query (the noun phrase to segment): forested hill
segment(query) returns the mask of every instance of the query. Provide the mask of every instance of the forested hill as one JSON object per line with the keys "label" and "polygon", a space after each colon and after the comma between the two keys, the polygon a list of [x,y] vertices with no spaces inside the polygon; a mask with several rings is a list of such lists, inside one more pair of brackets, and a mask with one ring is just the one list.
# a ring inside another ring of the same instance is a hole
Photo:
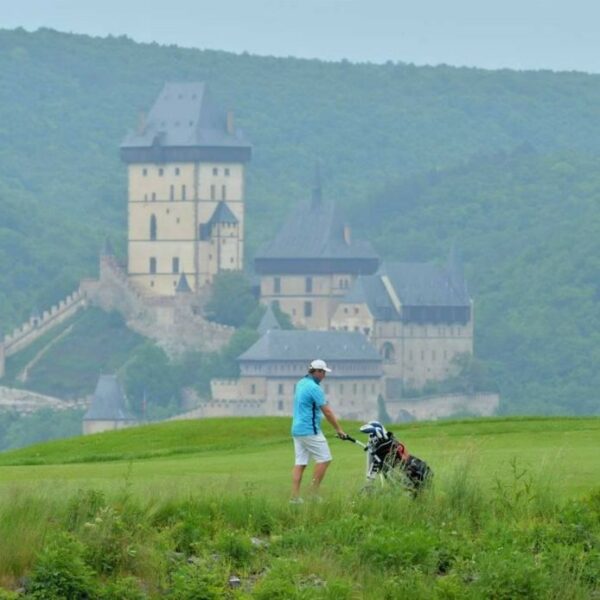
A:
{"label": "forested hill", "polygon": [[[247,235],[250,252],[278,226],[289,206],[308,193],[315,156],[323,159],[327,193],[345,204],[357,225],[367,220],[375,242],[384,255],[405,258],[427,258],[445,253],[454,238],[462,246],[477,304],[477,347],[505,378],[511,378],[512,406],[543,402],[547,395],[558,410],[596,410],[598,384],[571,362],[582,352],[598,352],[598,323],[588,320],[600,310],[597,292],[598,270],[592,253],[598,233],[599,189],[597,156],[600,150],[600,76],[572,73],[491,71],[396,64],[360,65],[244,55],[137,44],[125,38],[98,39],[43,30],[33,33],[0,30],[0,326],[6,329],[28,315],[34,304],[43,307],[72,289],[82,275],[94,275],[98,248],[108,232],[124,254],[126,208],[125,169],[118,161],[118,146],[126,130],[135,126],[139,111],[148,109],[165,80],[207,80],[219,104],[235,110],[237,122],[254,143],[254,157],[249,170]],[[526,376],[515,378],[513,366],[528,365]],[[566,390],[559,400],[551,394],[558,382]],[[560,227],[567,219],[568,235]]]}

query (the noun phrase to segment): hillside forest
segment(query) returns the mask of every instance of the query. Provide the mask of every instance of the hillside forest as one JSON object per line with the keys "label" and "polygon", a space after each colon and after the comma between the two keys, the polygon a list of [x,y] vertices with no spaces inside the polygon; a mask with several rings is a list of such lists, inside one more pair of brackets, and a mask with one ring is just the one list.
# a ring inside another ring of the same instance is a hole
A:
{"label": "hillside forest", "polygon": [[[253,143],[253,158],[248,170],[246,239],[249,258],[277,230],[291,206],[309,195],[314,159],[322,159],[326,197],[335,198],[348,216],[355,236],[369,238],[384,259],[408,261],[444,260],[452,244],[460,250],[475,305],[476,356],[502,395],[502,411],[507,414],[600,414],[600,140],[600,76],[577,73],[493,71],[442,66],[424,67],[392,62],[381,65],[251,56],[136,43],[124,37],[94,38],[42,29],[36,32],[0,30],[0,328],[5,332],[27,319],[34,308],[46,308],[76,288],[80,278],[97,275],[98,250],[109,234],[121,259],[125,258],[126,220],[126,171],[118,156],[118,145],[128,129],[134,128],[140,111],[147,110],[165,81],[207,81],[220,105],[235,111],[236,121]],[[143,344],[131,340],[131,352],[142,353]],[[94,388],[95,378],[83,384],[88,392]],[[130,352],[123,362],[137,360]]]}

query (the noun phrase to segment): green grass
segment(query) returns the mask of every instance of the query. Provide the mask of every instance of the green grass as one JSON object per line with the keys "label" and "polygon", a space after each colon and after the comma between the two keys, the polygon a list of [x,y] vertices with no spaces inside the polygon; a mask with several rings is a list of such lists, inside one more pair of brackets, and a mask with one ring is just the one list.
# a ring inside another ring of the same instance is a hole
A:
{"label": "green grass", "polygon": [[[152,488],[160,480],[171,493],[201,488],[257,486],[271,492],[286,493],[292,457],[288,418],[240,418],[171,422],[50,442],[0,454],[0,480],[4,488],[12,483],[35,488],[46,482],[50,487],[56,480],[71,486],[90,484],[110,488],[127,476],[131,484],[140,489]],[[396,433],[407,445],[410,451],[430,462],[437,474],[451,470],[457,462],[468,461],[474,473],[487,486],[509,475],[511,459],[515,458],[533,473],[559,481],[563,495],[585,493],[594,482],[600,481],[600,463],[597,459],[597,445],[600,438],[600,418],[508,418],[409,424],[395,427]],[[334,439],[330,439],[335,461],[328,476],[328,485],[336,489],[354,489],[362,473],[364,456],[357,446]],[[359,437],[358,423],[344,423],[345,428]]]}
{"label": "green grass", "polygon": [[[173,422],[47,443],[0,454],[0,587],[15,589],[26,575],[29,591],[19,598],[87,598],[99,600],[215,598],[254,598],[268,600],[439,598],[590,598],[600,590],[600,465],[597,459],[600,419],[494,419],[412,424],[396,427],[396,433],[414,453],[427,460],[435,470],[435,486],[416,501],[388,486],[366,496],[362,494],[364,457],[358,446],[331,439],[334,461],[322,490],[324,502],[291,507],[287,502],[292,455],[288,419],[252,418]],[[233,573],[242,578],[242,591],[232,592],[226,583]],[[344,423],[347,432],[356,433],[359,423]]]}

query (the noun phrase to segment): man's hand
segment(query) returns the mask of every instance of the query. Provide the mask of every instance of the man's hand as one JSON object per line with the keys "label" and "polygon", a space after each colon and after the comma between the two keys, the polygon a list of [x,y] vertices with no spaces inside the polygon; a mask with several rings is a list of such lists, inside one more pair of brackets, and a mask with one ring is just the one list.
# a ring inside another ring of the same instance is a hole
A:
{"label": "man's hand", "polygon": [[336,434],[338,438],[339,438],[342,440],[346,440],[350,437],[342,430],[338,430]]}

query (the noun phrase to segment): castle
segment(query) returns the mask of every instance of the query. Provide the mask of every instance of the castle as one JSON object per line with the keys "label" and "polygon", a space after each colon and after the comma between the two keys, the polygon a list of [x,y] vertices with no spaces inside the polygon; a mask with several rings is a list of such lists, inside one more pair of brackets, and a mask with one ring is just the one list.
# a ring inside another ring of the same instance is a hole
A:
{"label": "castle", "polygon": [[[254,270],[260,280],[259,299],[265,306],[278,305],[300,330],[281,332],[269,308],[269,324],[262,323],[263,338],[239,358],[240,379],[212,382],[212,399],[200,406],[198,416],[246,414],[287,414],[294,383],[310,359],[320,356],[333,364],[335,372],[326,384],[342,418],[375,418],[381,401],[398,402],[408,390],[413,391],[454,374],[458,356],[473,353],[473,307],[461,265],[453,251],[444,263],[383,263],[369,243],[354,236],[336,203],[324,197],[318,169],[308,200],[292,208],[288,219],[273,239],[255,254]],[[217,108],[205,83],[166,83],[147,116],[124,138],[119,151],[128,171],[128,253],[126,270],[117,263],[108,244],[101,255],[99,280],[85,280],[69,302],[81,306],[87,303],[122,312],[131,328],[153,339],[173,354],[191,349],[215,350],[227,343],[234,329],[207,321],[202,314],[215,274],[244,269],[244,222],[245,170],[253,148],[235,124],[233,114]],[[462,399],[461,409],[491,415],[497,406],[497,398],[466,407]],[[15,345],[15,332],[0,347],[0,377],[4,355]],[[28,324],[26,334],[37,326]]]}

